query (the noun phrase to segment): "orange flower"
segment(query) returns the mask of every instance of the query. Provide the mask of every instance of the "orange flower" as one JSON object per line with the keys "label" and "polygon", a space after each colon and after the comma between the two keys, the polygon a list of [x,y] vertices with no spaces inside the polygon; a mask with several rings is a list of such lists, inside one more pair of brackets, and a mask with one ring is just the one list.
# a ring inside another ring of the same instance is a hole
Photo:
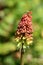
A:
{"label": "orange flower", "polygon": [[[22,16],[21,21],[19,22],[18,27],[16,33],[17,38],[20,38],[23,37],[24,39],[26,39],[26,42],[29,44],[28,42],[32,41],[33,40],[33,29],[32,29],[32,16],[31,16],[31,12],[28,12]],[[27,42],[27,41],[29,41]]]}

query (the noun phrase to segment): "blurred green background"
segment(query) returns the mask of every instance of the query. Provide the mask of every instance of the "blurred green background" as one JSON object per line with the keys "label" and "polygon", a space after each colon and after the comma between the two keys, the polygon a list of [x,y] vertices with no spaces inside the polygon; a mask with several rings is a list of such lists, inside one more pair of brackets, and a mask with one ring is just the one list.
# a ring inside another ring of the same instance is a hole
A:
{"label": "blurred green background", "polygon": [[43,0],[0,0],[0,65],[21,65],[19,64],[20,62],[20,58],[19,60],[20,54],[20,52],[18,51],[16,56],[18,56],[18,58],[15,58],[15,56],[16,52],[14,52],[17,48],[17,44],[14,40],[14,34],[17,28],[17,26],[23,14],[27,12],[28,11],[32,11],[32,17],[33,29],[34,33],[33,31],[33,36],[34,40],[33,38],[33,44],[29,46],[30,47],[25,49],[24,59],[23,59],[25,63],[25,65],[43,65]]}

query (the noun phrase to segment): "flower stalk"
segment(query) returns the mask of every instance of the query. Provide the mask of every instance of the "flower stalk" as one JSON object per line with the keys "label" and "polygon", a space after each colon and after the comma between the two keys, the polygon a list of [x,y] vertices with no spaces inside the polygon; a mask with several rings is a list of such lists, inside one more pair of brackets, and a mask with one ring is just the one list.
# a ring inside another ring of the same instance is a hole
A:
{"label": "flower stalk", "polygon": [[24,48],[23,47],[24,43],[22,43],[21,54],[21,65],[24,65],[23,57],[24,53]]}
{"label": "flower stalk", "polygon": [[24,65],[23,57],[24,53],[24,49],[23,46],[27,44],[28,45],[30,45],[32,43],[33,39],[33,34],[32,23],[32,19],[31,12],[27,12],[27,13],[23,15],[20,22],[19,22],[17,30],[15,36],[16,34],[16,39],[19,40],[17,39],[21,40],[22,43],[20,44],[22,45],[21,48],[21,64],[19,65]]}

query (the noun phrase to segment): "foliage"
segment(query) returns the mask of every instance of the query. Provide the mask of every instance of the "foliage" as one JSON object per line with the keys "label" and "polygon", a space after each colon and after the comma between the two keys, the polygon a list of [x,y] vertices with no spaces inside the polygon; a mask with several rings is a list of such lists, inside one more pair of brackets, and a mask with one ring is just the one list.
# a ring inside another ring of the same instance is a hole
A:
{"label": "foliage", "polygon": [[[41,57],[42,58],[43,57],[43,0],[0,0],[0,54],[5,55],[8,54],[9,52],[15,51],[18,48],[16,47],[17,43],[15,42],[15,40],[14,40],[15,37],[14,36],[15,34],[14,34],[17,28],[18,24],[22,16],[25,12],[27,12],[27,11],[32,11],[32,17],[34,17],[32,18],[32,22],[33,22],[33,30],[34,32],[33,32],[33,37],[35,38],[33,39],[33,44],[32,45],[30,45],[30,48],[27,50],[27,54],[25,53],[26,56],[28,53],[32,54],[33,57]],[[32,61],[33,62],[33,65],[37,64],[37,65],[41,65],[41,64],[38,64]],[[11,59],[9,59],[10,61],[9,62],[11,62],[12,61],[12,63],[14,62]],[[29,64],[32,65],[32,63]],[[28,50],[30,50],[28,51]],[[4,8],[3,8],[4,7]],[[37,60],[36,60],[37,61]],[[41,61],[40,61],[41,62]],[[34,64],[35,63],[35,64]],[[13,64],[12,65],[13,65]]]}

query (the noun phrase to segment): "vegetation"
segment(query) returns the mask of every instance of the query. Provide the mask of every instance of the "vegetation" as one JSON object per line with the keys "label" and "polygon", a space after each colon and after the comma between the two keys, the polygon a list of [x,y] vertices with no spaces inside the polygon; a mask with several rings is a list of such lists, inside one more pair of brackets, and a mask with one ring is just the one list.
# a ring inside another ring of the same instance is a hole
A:
{"label": "vegetation", "polygon": [[33,30],[33,41],[32,45],[30,45],[25,49],[24,58],[23,59],[25,64],[23,65],[43,65],[43,61],[42,63],[43,59],[43,0],[0,0],[0,65],[3,65],[1,64],[6,65],[20,65],[20,55],[19,48],[17,46],[18,43],[22,43],[21,42],[15,41],[15,36],[14,38],[15,34],[14,34],[17,29],[18,24],[23,14],[27,12],[28,11],[32,11],[32,16]]}

